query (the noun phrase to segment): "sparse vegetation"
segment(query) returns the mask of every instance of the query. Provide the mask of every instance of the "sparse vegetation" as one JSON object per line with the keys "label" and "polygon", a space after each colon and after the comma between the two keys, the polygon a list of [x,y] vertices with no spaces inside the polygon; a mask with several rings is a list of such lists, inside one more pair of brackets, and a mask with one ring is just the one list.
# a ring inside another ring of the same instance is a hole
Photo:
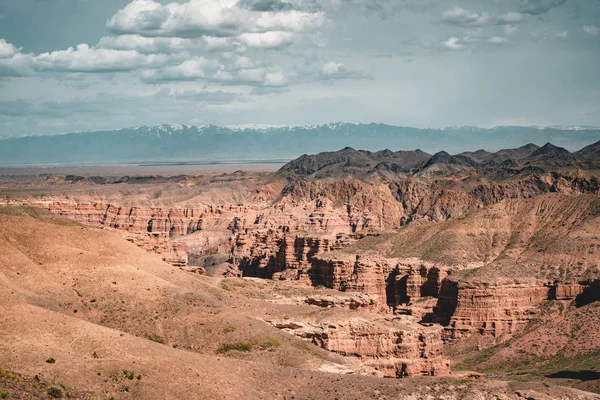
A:
{"label": "sparse vegetation", "polygon": [[54,398],[64,398],[65,396],[65,391],[62,387],[54,385],[51,386],[46,389],[46,393],[50,396]]}
{"label": "sparse vegetation", "polygon": [[249,352],[253,350],[265,350],[274,348],[279,347],[281,343],[278,337],[274,336],[269,336],[266,340],[259,342],[254,342],[250,341],[246,342],[238,342],[226,343],[222,345],[218,348],[216,352],[220,354],[226,353],[232,351]]}
{"label": "sparse vegetation", "polygon": [[56,360],[55,359],[51,357],[52,358],[47,359],[46,362],[46,363],[51,364],[57,363],[56,362]]}
{"label": "sparse vegetation", "polygon": [[146,334],[143,336],[147,339],[157,343],[164,344],[166,343],[166,340],[160,336],[156,334]]}
{"label": "sparse vegetation", "polygon": [[135,373],[131,371],[123,370],[122,372],[126,379],[133,380],[135,377]]}
{"label": "sparse vegetation", "polygon": [[0,398],[3,399],[7,399],[9,395],[10,394],[6,391],[0,391]]}
{"label": "sparse vegetation", "polygon": [[21,381],[22,379],[21,375],[18,374],[0,367],[0,377],[1,377],[13,380]]}
{"label": "sparse vegetation", "polygon": [[233,343],[227,343],[222,345],[217,349],[217,353],[221,354],[226,353],[232,351],[249,352],[253,349],[252,343],[246,342],[237,342]]}

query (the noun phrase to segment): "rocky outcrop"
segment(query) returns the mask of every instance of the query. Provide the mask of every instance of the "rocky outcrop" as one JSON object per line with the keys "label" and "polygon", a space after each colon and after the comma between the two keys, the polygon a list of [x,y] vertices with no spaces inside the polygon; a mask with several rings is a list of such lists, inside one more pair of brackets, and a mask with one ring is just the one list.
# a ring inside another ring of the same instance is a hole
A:
{"label": "rocky outcrop", "polygon": [[394,268],[394,264],[388,260],[376,258],[363,259],[359,256],[341,253],[332,253],[314,257],[309,273],[312,284],[316,286],[321,285],[329,288],[347,292],[356,292],[368,294],[377,297],[381,303],[385,304],[387,296],[387,281],[388,277]]}
{"label": "rocky outcrop", "polygon": [[586,283],[548,283],[534,279],[528,280],[524,279],[494,283],[459,281],[445,279],[442,284],[438,302],[433,312],[433,321],[445,326],[443,338],[447,342],[452,342],[474,336],[498,342],[509,338],[532,319],[538,315],[543,304],[548,301],[563,300],[572,300],[585,291]]}
{"label": "rocky outcrop", "polygon": [[278,229],[256,230],[252,232],[238,234],[235,239],[235,243],[232,252],[233,259],[246,276],[295,281],[299,281],[309,284],[320,285],[312,280],[311,276],[316,257],[321,254],[339,249],[363,237],[363,234],[346,234],[342,233],[335,235],[328,234],[286,233],[287,229]]}
{"label": "rocky outcrop", "polygon": [[357,317],[349,319],[342,317],[329,316],[316,320],[273,320],[269,322],[273,325],[327,350],[334,352],[349,358],[356,358],[363,365],[383,377],[439,376],[449,372],[449,364],[442,354],[441,326],[425,326],[414,323],[410,319],[394,317],[365,318]]}
{"label": "rocky outcrop", "polygon": [[124,235],[127,240],[148,251],[160,255],[163,260],[164,261],[176,267],[186,267],[188,262],[188,254],[185,248],[178,243],[172,241],[168,236],[160,234],[134,232],[134,233],[127,232]]}

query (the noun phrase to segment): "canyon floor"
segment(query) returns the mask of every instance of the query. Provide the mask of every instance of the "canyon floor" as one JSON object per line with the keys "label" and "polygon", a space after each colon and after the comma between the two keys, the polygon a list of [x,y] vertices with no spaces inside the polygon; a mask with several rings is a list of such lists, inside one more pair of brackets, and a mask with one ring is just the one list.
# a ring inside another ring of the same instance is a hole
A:
{"label": "canyon floor", "polygon": [[453,156],[418,152],[359,152],[352,149],[295,159],[279,170],[186,170],[187,166],[142,168],[132,167],[4,168],[0,177],[0,390],[1,398],[154,399],[210,399],[233,398],[270,399],[600,399],[600,191],[595,144],[574,154],[552,146],[519,148],[495,153],[477,152]]}

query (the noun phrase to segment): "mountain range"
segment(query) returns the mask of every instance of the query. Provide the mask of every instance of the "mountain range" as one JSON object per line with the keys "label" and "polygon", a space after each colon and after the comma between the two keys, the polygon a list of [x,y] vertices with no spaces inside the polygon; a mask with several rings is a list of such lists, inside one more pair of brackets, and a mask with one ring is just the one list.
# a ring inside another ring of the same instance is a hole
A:
{"label": "mountain range", "polygon": [[[488,151],[496,151],[530,143],[540,146],[548,141],[572,151],[600,140],[600,128],[590,127],[530,127],[504,126],[488,129],[466,126],[438,129],[405,127],[377,124],[332,123],[324,125],[278,127],[227,127],[211,125],[201,127],[177,124],[148,127],[144,126],[111,131],[80,132],[49,136],[29,136],[0,140],[0,165],[29,164],[132,163],[157,162],[206,162],[223,161],[293,159],[305,153],[332,151],[348,146],[372,151],[384,148],[399,150],[419,149],[432,154],[445,150],[451,153],[458,153],[475,148],[486,149],[470,154],[469,160],[488,157]],[[499,153],[497,161],[506,156]]]}
{"label": "mountain range", "polygon": [[564,148],[548,143],[540,147],[532,143],[513,149],[504,149],[493,153],[483,150],[452,155],[444,150],[431,155],[421,150],[395,152],[388,150],[373,152],[362,150],[356,150],[350,147],[334,152],[325,152],[312,155],[304,155],[285,164],[278,172],[279,176],[321,178],[331,177],[338,178],[350,177],[363,178],[376,175],[389,177],[406,176],[424,176],[453,174],[464,171],[476,170],[486,175],[508,174],[513,175],[521,173],[542,172],[578,169],[583,170],[600,170],[600,141],[573,153]]}

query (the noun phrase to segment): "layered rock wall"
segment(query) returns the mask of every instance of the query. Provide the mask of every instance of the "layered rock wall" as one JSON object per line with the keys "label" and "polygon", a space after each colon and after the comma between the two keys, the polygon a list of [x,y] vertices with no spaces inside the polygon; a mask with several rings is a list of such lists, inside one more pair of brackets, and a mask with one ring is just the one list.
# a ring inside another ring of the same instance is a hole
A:
{"label": "layered rock wall", "polygon": [[444,337],[445,342],[452,342],[477,335],[497,341],[510,337],[537,315],[545,302],[555,300],[573,300],[585,290],[586,285],[578,283],[558,283],[550,284],[537,280],[527,280],[508,282],[501,282],[494,284],[462,281],[458,282],[447,279],[442,284],[438,302],[433,312],[433,321],[445,326]]}
{"label": "layered rock wall", "polygon": [[344,356],[359,359],[361,364],[374,370],[381,376],[390,377],[438,376],[449,372],[449,362],[443,358],[441,336],[442,328],[438,326],[423,326],[407,320],[401,320],[397,318],[380,318],[372,320],[358,318],[342,321],[324,318],[320,321],[268,321],[275,326],[323,348]]}

